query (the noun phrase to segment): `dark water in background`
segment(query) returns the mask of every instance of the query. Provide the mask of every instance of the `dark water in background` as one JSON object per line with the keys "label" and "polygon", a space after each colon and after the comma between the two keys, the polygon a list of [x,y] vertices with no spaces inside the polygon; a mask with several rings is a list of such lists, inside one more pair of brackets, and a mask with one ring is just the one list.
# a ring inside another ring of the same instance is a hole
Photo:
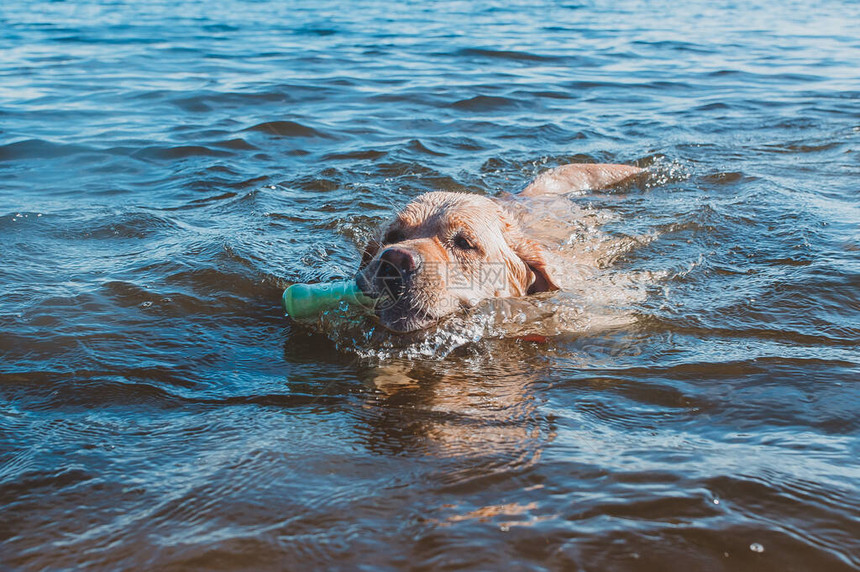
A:
{"label": "dark water in background", "polygon": [[[726,2],[521,3],[38,2],[7,0],[0,7],[0,565],[5,569],[291,569],[328,568],[676,570],[835,570],[860,568],[860,420],[858,177],[860,173],[860,5],[851,2],[773,3],[772,7]],[[607,219],[600,232],[610,237],[649,236],[617,261],[611,271],[659,275],[638,285],[648,294],[629,308],[637,319],[627,326],[560,336],[544,344],[486,338],[443,355],[378,356],[281,318],[276,301],[284,282],[325,280],[352,274],[361,242],[394,208],[426,190],[516,191],[541,169],[574,160],[633,162],[653,170],[650,183],[627,191],[571,197],[572,202]]]}

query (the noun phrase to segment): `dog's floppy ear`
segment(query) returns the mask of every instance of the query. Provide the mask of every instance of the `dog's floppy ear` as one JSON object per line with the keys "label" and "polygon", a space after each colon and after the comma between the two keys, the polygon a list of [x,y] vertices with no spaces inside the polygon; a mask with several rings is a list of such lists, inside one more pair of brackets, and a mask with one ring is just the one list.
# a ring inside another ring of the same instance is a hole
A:
{"label": "dog's floppy ear", "polygon": [[508,244],[515,254],[525,265],[527,271],[523,277],[522,290],[528,295],[542,292],[555,291],[560,289],[553,277],[542,246],[538,243],[525,237],[519,225],[509,211],[503,208],[500,215],[503,221],[503,231]]}
{"label": "dog's floppy ear", "polygon": [[537,243],[526,238],[522,238],[513,245],[514,251],[517,255],[526,265],[529,271],[527,280],[529,282],[524,286],[528,295],[542,292],[555,291],[560,289],[554,280],[552,276],[546,260],[543,248]]}

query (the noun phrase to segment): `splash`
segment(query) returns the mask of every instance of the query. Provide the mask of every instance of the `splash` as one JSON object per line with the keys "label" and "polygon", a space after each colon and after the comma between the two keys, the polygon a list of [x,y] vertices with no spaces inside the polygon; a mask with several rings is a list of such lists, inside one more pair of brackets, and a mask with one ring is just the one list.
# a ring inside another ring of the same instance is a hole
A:
{"label": "splash", "polygon": [[391,332],[385,328],[364,308],[358,308],[343,301],[339,307],[324,313],[307,325],[332,340],[337,349],[367,361],[383,361],[393,359],[441,359],[463,346],[493,339],[519,339],[535,337],[549,338],[565,334],[583,334],[632,325],[636,319],[635,304],[645,299],[648,286],[663,276],[655,273],[625,273],[612,269],[586,275],[578,284],[567,282],[565,290],[518,298],[502,298],[485,300],[475,307],[448,317],[428,329],[405,334]]}
{"label": "splash", "polygon": [[670,159],[662,155],[659,155],[654,158],[652,163],[646,168],[648,175],[644,182],[644,189],[650,189],[688,180],[693,175],[691,166],[682,162],[677,159]]}

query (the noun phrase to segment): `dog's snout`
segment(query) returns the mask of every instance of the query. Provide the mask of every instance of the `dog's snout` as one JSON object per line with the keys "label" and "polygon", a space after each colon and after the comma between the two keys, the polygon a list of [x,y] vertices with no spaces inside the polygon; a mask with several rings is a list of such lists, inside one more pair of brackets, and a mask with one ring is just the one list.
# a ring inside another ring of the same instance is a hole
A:
{"label": "dog's snout", "polygon": [[381,253],[380,258],[382,262],[378,274],[391,274],[410,273],[415,271],[419,268],[421,261],[420,256],[414,251],[398,247],[390,247]]}
{"label": "dog's snout", "polygon": [[362,270],[356,275],[356,282],[360,290],[370,297],[386,296],[394,300],[402,295],[411,278],[421,268],[422,258],[418,253],[412,250],[401,247],[392,246],[383,251]]}
{"label": "dog's snout", "polygon": [[411,277],[418,269],[422,260],[416,252],[400,247],[389,247],[381,253],[371,269],[373,276],[373,285],[375,289],[392,300],[398,300],[403,293]]}

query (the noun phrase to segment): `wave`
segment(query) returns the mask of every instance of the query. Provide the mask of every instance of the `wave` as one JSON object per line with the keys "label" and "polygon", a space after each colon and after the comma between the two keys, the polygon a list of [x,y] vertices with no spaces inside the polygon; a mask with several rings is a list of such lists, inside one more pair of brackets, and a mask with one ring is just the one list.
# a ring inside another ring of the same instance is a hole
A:
{"label": "wave", "polygon": [[243,130],[262,133],[277,137],[296,138],[326,138],[331,139],[333,136],[306,125],[292,121],[266,121]]}
{"label": "wave", "polygon": [[64,144],[56,143],[41,139],[29,139],[0,146],[0,161],[11,161],[23,159],[52,159],[64,157],[77,154],[99,152],[96,148],[78,144]]}
{"label": "wave", "polygon": [[454,108],[463,111],[478,112],[485,112],[520,108],[524,103],[518,99],[506,97],[480,95],[473,97],[457,101],[450,105]]}

